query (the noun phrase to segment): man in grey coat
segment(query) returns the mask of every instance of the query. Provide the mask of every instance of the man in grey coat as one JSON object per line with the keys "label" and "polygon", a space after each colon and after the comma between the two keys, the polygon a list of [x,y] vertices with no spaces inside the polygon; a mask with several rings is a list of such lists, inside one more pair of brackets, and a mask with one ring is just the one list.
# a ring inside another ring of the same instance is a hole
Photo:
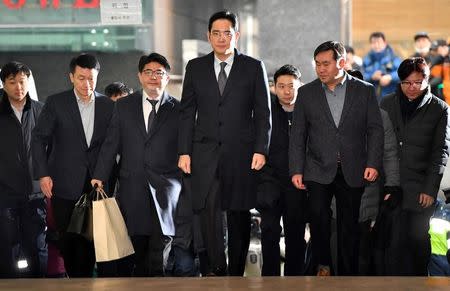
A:
{"label": "man in grey coat", "polygon": [[294,111],[293,123],[290,142],[290,172],[294,186],[304,190],[307,186],[311,224],[311,234],[314,241],[312,251],[318,264],[318,275],[330,275],[331,258],[330,251],[330,222],[331,216],[330,205],[332,197],[336,196],[337,208],[338,257],[339,275],[356,275],[358,267],[358,220],[361,197],[366,182],[374,182],[378,176],[382,161],[384,133],[380,114],[373,86],[350,76],[343,70],[346,56],[344,47],[340,42],[328,41],[315,48],[314,56],[318,78],[300,88]]}

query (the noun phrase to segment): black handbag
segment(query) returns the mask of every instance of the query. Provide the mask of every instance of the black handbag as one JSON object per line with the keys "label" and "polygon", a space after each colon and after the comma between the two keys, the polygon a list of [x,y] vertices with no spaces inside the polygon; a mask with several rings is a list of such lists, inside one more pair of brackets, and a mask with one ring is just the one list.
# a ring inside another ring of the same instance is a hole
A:
{"label": "black handbag", "polygon": [[78,201],[76,203],[72,212],[71,218],[67,230],[67,232],[79,234],[80,235],[91,241],[93,240],[93,224],[92,205],[92,201],[95,188],[89,194],[87,193],[82,194]]}

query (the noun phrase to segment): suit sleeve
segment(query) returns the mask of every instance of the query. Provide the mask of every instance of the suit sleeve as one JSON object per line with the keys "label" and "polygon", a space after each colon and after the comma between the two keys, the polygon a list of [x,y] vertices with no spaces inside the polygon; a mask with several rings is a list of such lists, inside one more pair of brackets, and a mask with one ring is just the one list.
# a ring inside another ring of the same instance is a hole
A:
{"label": "suit sleeve", "polygon": [[255,83],[254,109],[255,135],[255,141],[254,152],[257,153],[264,154],[267,158],[269,151],[269,145],[271,133],[271,102],[266,71],[263,62],[259,62],[259,66],[257,68]]}
{"label": "suit sleeve", "polygon": [[107,131],[105,139],[100,150],[95,169],[94,173],[93,178],[100,180],[104,182],[108,181],[113,167],[116,161],[116,157],[121,147],[120,120],[118,105],[117,102],[114,107],[113,114],[109,125]]}
{"label": "suit sleeve", "polygon": [[380,172],[382,165],[384,146],[384,130],[382,122],[381,115],[378,103],[376,97],[374,87],[370,85],[367,107],[367,150],[368,154],[367,161],[367,167],[374,168]]}
{"label": "suit sleeve", "polygon": [[449,155],[450,137],[450,122],[448,114],[448,107],[445,107],[440,118],[438,123],[435,129],[431,149],[430,163],[428,168],[424,186],[423,193],[427,194],[436,198],[439,188],[440,184],[448,159]]}
{"label": "suit sleeve", "polygon": [[192,153],[192,143],[194,127],[195,120],[197,109],[196,93],[194,88],[193,79],[193,72],[192,63],[189,61],[186,67],[186,72],[183,86],[182,95],[180,106],[179,130],[178,141],[178,151],[179,155],[190,154]]}
{"label": "suit sleeve", "polygon": [[31,147],[32,153],[33,169],[34,179],[39,179],[43,177],[50,176],[48,168],[48,147],[51,143],[54,131],[57,123],[55,106],[53,97],[49,97],[43,108],[41,112],[34,128],[32,132],[32,136]]}
{"label": "suit sleeve", "polygon": [[300,87],[294,109],[293,116],[293,121],[290,133],[289,154],[289,171],[291,176],[298,174],[303,174],[305,162],[306,152],[307,130],[307,126],[305,110],[304,99],[302,87]]}

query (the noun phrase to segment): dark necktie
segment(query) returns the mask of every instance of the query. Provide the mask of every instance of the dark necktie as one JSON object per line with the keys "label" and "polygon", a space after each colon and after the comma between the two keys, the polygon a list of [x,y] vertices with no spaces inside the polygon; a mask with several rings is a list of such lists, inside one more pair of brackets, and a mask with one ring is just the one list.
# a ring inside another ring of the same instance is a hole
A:
{"label": "dark necktie", "polygon": [[222,96],[227,80],[227,76],[224,69],[227,64],[226,62],[221,62],[220,64],[221,68],[218,77],[218,81],[219,91]]}
{"label": "dark necktie", "polygon": [[153,123],[156,116],[156,105],[158,101],[159,100],[152,100],[147,98],[147,101],[151,103],[152,107],[152,109],[148,116],[147,131],[147,133],[149,133],[151,129],[152,123]]}

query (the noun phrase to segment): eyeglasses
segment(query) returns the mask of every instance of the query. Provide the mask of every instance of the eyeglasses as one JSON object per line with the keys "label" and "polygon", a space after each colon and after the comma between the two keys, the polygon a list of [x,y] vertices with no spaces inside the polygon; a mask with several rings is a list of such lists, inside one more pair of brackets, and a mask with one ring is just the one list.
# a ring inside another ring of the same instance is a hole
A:
{"label": "eyeglasses", "polygon": [[420,80],[422,81],[401,81],[401,85],[405,87],[409,87],[420,88],[422,85],[424,81],[425,80]]}
{"label": "eyeglasses", "polygon": [[146,69],[145,71],[144,69],[142,73],[147,76],[152,77],[156,76],[157,78],[161,78],[167,73],[161,70],[156,70],[154,71],[150,69]]}
{"label": "eyeglasses", "polygon": [[215,30],[211,32],[211,36],[214,38],[218,38],[217,39],[223,36],[225,38],[231,38],[233,35],[234,34],[230,31],[219,31]]}

